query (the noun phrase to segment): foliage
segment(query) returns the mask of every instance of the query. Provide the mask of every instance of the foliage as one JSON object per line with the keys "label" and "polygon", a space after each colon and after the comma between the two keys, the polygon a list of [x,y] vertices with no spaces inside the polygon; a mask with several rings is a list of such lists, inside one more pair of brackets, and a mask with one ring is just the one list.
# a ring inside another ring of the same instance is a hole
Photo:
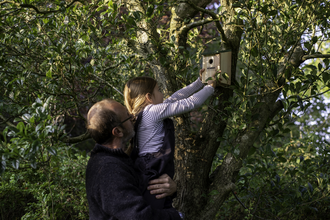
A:
{"label": "foliage", "polygon": [[0,196],[1,200],[0,206],[1,214],[1,219],[88,219],[88,210],[85,186],[85,169],[88,158],[79,154],[75,154],[72,158],[67,156],[69,149],[60,151],[58,156],[49,158],[43,165],[39,165],[37,169],[31,168],[28,164],[22,165],[19,170],[8,166],[6,173],[1,176]]}
{"label": "foliage", "polygon": [[[88,138],[83,127],[80,137],[73,137],[72,126],[67,119],[84,124],[87,111],[92,104],[106,97],[123,102],[121,93],[124,83],[133,76],[146,75],[154,76],[162,85],[164,92],[168,94],[188,84],[198,76],[199,64],[203,53],[225,49],[232,50],[232,85],[216,88],[215,94],[201,110],[203,118],[200,124],[191,127],[192,119],[185,115],[176,118],[177,155],[178,181],[185,189],[179,189],[179,207],[189,219],[212,219],[218,212],[227,209],[233,204],[232,197],[221,207],[236,183],[236,192],[245,204],[249,216],[299,218],[305,213],[305,207],[316,215],[315,208],[324,214],[329,203],[325,198],[328,184],[326,165],[319,166],[328,157],[326,140],[318,137],[328,135],[327,119],[314,108],[326,109],[321,100],[316,106],[311,100],[320,96],[329,89],[329,19],[330,15],[329,2],[316,0],[306,1],[243,1],[186,0],[182,1],[117,1],[113,0],[69,1],[51,1],[29,0],[25,1],[0,1],[0,122],[1,140],[0,155],[3,191],[1,209],[15,208],[18,203],[12,203],[16,199],[29,204],[18,212],[27,219],[48,218],[85,218],[87,207],[84,191],[83,168],[87,158],[74,156],[72,145]],[[14,212],[1,213],[11,218],[16,217]],[[319,146],[319,152],[311,151],[311,146]],[[310,59],[318,59],[311,63],[305,63]],[[220,156],[213,160],[217,152]]]}
{"label": "foliage", "polygon": [[330,193],[329,171],[330,167],[330,148],[329,143],[325,137],[329,137],[329,128],[328,113],[330,105],[323,102],[325,100],[313,100],[311,107],[307,109],[303,117],[295,117],[301,112],[295,111],[285,127],[277,132],[272,129],[268,129],[266,136],[262,136],[260,140],[251,151],[249,159],[245,161],[243,168],[241,169],[237,187],[227,202],[220,209],[218,219],[249,219],[263,217],[274,219],[324,219],[329,215],[330,209],[329,203]]}

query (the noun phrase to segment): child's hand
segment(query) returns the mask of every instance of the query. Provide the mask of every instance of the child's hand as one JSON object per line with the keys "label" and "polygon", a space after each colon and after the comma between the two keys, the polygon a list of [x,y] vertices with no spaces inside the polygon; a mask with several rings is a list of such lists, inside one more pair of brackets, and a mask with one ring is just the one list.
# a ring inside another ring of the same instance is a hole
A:
{"label": "child's hand", "polygon": [[206,69],[201,69],[199,73],[200,77],[201,82],[202,80],[202,74],[205,70]]}
{"label": "child's hand", "polygon": [[218,78],[218,76],[221,72],[221,70],[219,70],[215,72],[212,76],[212,80],[208,80],[208,85],[210,85],[215,88],[217,83],[217,81],[221,81],[221,78]]}

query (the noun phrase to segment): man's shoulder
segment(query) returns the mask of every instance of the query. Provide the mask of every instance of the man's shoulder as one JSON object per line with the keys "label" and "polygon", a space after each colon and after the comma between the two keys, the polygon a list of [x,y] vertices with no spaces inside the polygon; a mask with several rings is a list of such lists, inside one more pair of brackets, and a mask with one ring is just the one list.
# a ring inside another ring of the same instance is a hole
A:
{"label": "man's shoulder", "polygon": [[125,157],[113,154],[103,153],[105,152],[99,152],[101,153],[92,154],[89,160],[89,163],[98,163],[98,164],[103,166],[107,164],[125,164],[129,165],[129,166],[133,164],[131,158],[127,157]]}

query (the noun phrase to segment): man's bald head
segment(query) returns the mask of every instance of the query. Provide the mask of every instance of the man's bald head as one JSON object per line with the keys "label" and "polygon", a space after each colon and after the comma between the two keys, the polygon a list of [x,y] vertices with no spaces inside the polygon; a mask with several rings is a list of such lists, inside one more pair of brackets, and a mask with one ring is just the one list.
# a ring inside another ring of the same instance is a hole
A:
{"label": "man's bald head", "polygon": [[109,142],[113,140],[112,130],[120,121],[118,116],[112,107],[113,105],[117,103],[117,102],[111,99],[105,99],[99,102],[98,102],[91,107],[87,115],[87,128],[93,139],[99,144],[104,144]]}

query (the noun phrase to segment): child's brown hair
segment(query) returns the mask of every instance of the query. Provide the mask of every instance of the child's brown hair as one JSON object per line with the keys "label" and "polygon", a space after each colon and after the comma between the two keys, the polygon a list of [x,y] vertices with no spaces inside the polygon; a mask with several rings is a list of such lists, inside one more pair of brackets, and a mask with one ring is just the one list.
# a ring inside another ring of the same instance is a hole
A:
{"label": "child's brown hair", "polygon": [[154,89],[157,84],[156,80],[150,77],[144,76],[140,77],[137,77],[130,80],[126,83],[124,91],[125,104],[129,112],[135,116],[137,116],[143,109],[147,104],[146,99],[146,94],[149,93],[152,95]]}

